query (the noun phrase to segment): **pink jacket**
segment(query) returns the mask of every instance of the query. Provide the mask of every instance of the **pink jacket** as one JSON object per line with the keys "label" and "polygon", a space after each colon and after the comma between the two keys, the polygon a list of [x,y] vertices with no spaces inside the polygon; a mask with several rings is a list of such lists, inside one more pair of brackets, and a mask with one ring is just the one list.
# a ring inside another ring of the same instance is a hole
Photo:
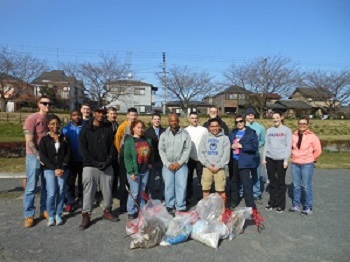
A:
{"label": "pink jacket", "polygon": [[302,164],[311,163],[315,162],[322,152],[321,144],[319,139],[313,132],[308,130],[303,135],[303,136],[301,144],[300,149],[297,148],[297,143],[299,138],[298,135],[298,131],[294,132],[292,138],[292,162],[298,164]]}

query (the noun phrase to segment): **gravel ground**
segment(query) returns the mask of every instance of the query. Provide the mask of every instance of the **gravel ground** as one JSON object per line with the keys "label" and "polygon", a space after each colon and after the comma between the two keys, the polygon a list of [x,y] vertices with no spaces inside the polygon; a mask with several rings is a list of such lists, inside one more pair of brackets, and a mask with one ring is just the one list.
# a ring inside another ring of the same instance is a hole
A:
{"label": "gravel ground", "polygon": [[[1,179],[0,188],[0,261],[141,261],[286,261],[350,261],[350,227],[349,223],[350,211],[349,196],[350,177],[349,170],[319,170],[315,171],[314,182],[314,214],[308,217],[304,217],[286,212],[279,214],[273,211],[267,212],[263,208],[267,201],[268,193],[264,193],[264,205],[258,206],[265,218],[265,230],[259,234],[253,224],[248,220],[244,233],[231,241],[225,240],[221,242],[218,250],[207,247],[193,240],[170,247],[157,247],[149,249],[128,250],[130,238],[125,237],[126,215],[121,215],[119,223],[113,223],[99,219],[102,213],[101,207],[95,208],[92,217],[96,223],[83,232],[78,229],[81,219],[80,213],[76,212],[74,216],[67,218],[64,226],[46,227],[46,221],[37,219],[35,227],[28,229],[23,227],[21,190],[19,179]],[[114,207],[118,207],[118,201],[114,201]],[[286,180],[290,183],[290,172]],[[286,207],[290,207],[290,198]]]}

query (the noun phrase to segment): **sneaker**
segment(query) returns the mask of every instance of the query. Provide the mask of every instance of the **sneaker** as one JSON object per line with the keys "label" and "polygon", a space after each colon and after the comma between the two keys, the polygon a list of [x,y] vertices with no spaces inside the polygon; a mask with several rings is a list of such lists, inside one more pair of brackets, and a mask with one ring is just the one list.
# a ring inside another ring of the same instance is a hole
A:
{"label": "sneaker", "polygon": [[268,211],[272,211],[273,207],[271,205],[267,205],[266,207],[265,205],[265,210]]}
{"label": "sneaker", "polygon": [[63,221],[61,216],[60,215],[56,215],[56,226],[59,225],[63,225]]}
{"label": "sneaker", "polygon": [[137,218],[138,218],[138,213],[133,213],[135,214],[128,214],[128,220],[133,220]]}
{"label": "sneaker", "polygon": [[110,209],[105,209],[107,210],[104,210],[102,218],[108,220],[112,222],[117,222],[120,220],[117,217],[112,214]]}
{"label": "sneaker", "polygon": [[48,220],[49,219],[49,215],[47,211],[43,211],[42,213],[41,211],[40,218],[42,218]]}
{"label": "sneaker", "polygon": [[73,204],[67,204],[65,208],[65,212],[67,213],[71,213],[75,211],[74,206]]}
{"label": "sneaker", "polygon": [[25,217],[25,222],[24,224],[25,228],[30,228],[34,226],[34,218],[32,217],[27,217],[26,219]]}
{"label": "sneaker", "polygon": [[262,198],[260,197],[256,197],[258,198],[254,198],[255,203],[259,205],[262,205],[263,203]]}
{"label": "sneaker", "polygon": [[174,217],[175,217],[175,212],[177,211],[173,208],[166,207],[168,208],[166,208],[168,212],[168,213]]}
{"label": "sneaker", "polygon": [[312,214],[312,212],[313,214],[312,209],[308,208],[304,208],[302,212],[301,211],[301,215],[306,215],[307,216]]}
{"label": "sneaker", "polygon": [[56,225],[55,224],[55,218],[53,217],[49,217],[48,220],[47,225],[48,227]]}
{"label": "sneaker", "polygon": [[285,210],[280,208],[280,207],[276,207],[278,208],[274,211],[278,213],[283,213],[284,211]]}
{"label": "sneaker", "polygon": [[300,210],[300,208],[296,206],[292,206],[288,211],[292,213],[299,212]]}
{"label": "sneaker", "polygon": [[119,207],[119,212],[117,213],[122,214],[128,213],[127,212],[127,208],[125,207]]}

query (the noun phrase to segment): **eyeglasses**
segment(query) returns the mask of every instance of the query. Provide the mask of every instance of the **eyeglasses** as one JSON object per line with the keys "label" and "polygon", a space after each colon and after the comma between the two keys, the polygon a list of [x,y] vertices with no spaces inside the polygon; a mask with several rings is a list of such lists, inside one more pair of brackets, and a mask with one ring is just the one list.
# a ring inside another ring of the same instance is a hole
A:
{"label": "eyeglasses", "polygon": [[244,120],[236,120],[235,122],[236,124],[240,123],[244,123]]}
{"label": "eyeglasses", "polygon": [[48,102],[41,102],[39,103],[45,106],[52,106],[52,103]]}
{"label": "eyeglasses", "polygon": [[309,124],[305,123],[298,123],[299,126],[307,126]]}

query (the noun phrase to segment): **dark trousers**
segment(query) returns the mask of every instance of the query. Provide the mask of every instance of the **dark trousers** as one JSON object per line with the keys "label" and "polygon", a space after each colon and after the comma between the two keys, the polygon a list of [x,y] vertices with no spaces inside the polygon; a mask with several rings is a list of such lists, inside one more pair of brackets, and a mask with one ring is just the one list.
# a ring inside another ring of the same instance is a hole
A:
{"label": "dark trousers", "polygon": [[243,187],[243,196],[247,207],[251,207],[255,209],[256,209],[256,206],[254,200],[253,193],[253,189],[251,176],[251,172],[252,170],[247,168],[243,169],[239,169],[238,166],[238,161],[234,159],[233,158],[232,165],[232,171],[233,171],[230,175],[230,180],[229,187],[230,195],[229,194],[231,206],[232,205],[237,206],[239,203],[239,183],[241,183]]}
{"label": "dark trousers", "polygon": [[118,161],[114,161],[112,164],[113,172],[114,172],[114,176],[112,188],[112,196],[115,197],[117,192],[118,187],[119,171],[119,165]]}
{"label": "dark trousers", "polygon": [[[69,169],[69,175],[67,181],[67,195],[69,195],[72,200],[72,202],[68,204],[73,204],[73,200],[76,197],[82,198],[83,196],[83,189],[82,178],[83,164],[78,162],[74,162],[76,163],[72,163]],[[76,187],[76,181],[78,177],[77,188]]]}
{"label": "dark trousers", "polygon": [[196,170],[196,173],[199,185],[200,191],[200,198],[202,198],[202,191],[201,182],[203,170],[203,166],[200,161],[197,161],[190,158],[187,164],[188,168],[187,188],[187,199],[191,199],[193,195],[193,180],[194,170]]}
{"label": "dark trousers", "polygon": [[123,155],[121,153],[119,160],[119,176],[120,188],[119,192],[120,202],[120,209],[123,209],[121,210],[126,211],[127,209],[127,205],[128,193],[125,186],[129,186],[127,179],[127,175],[125,166],[124,159]]}
{"label": "dark trousers", "polygon": [[283,160],[274,160],[271,158],[266,157],[266,165],[268,177],[270,181],[270,196],[269,205],[273,207],[279,207],[283,210],[285,209],[286,203],[286,185],[285,180],[286,174],[286,170],[283,166]]}

